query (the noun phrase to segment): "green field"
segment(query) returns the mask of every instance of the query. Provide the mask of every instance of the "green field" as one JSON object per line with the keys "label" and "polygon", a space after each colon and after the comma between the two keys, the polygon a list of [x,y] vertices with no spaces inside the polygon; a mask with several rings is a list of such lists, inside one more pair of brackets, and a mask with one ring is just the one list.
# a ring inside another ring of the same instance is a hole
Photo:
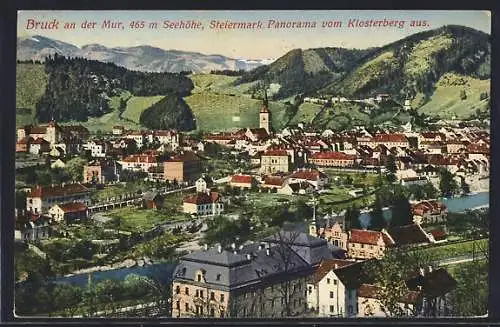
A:
{"label": "green field", "polygon": [[[450,73],[442,76],[436,85],[436,89],[428,101],[421,106],[423,95],[419,93],[412,102],[412,106],[416,108],[420,111],[432,116],[438,115],[442,118],[452,118],[454,115],[457,118],[467,118],[478,109],[482,111],[487,110],[488,106],[488,99],[480,101],[480,94],[483,92],[490,94],[490,80],[482,80]],[[462,101],[460,97],[461,90],[465,90],[467,98]]]}
{"label": "green field", "polygon": [[488,239],[482,239],[480,240],[475,240],[476,244],[474,246],[474,241],[469,241],[457,243],[446,244],[438,246],[434,246],[428,247],[422,250],[424,251],[435,260],[442,260],[448,258],[458,257],[466,255],[472,255],[473,251],[475,251],[475,255],[479,256],[483,255],[480,249],[488,249]]}
{"label": "green field", "polygon": [[[185,98],[186,103],[190,106],[197,120],[197,129],[205,131],[220,131],[250,127],[254,128],[259,126],[259,112],[262,105],[262,101],[243,97],[218,94],[206,92],[195,93]],[[280,129],[285,125],[284,117],[286,106],[278,102],[270,102],[269,107],[272,117],[272,124],[275,129]]]}
{"label": "green field", "polygon": [[227,94],[242,95],[248,92],[248,91],[254,83],[247,83],[239,85],[233,85],[232,83],[238,79],[238,76],[232,76],[209,74],[205,74],[199,73],[195,74],[189,75],[189,77],[193,82],[194,86],[193,93],[206,92],[216,93],[223,94]]}
{"label": "green field", "polygon": [[43,64],[37,64],[22,63],[16,65],[16,109],[24,108],[32,111],[31,112],[22,114],[18,113],[16,116],[16,126],[21,126],[25,124],[29,124],[34,122],[35,110],[36,104],[42,95],[44,94],[48,79],[48,76],[45,72]]}
{"label": "green field", "polygon": [[141,113],[146,109],[161,100],[165,96],[161,95],[155,96],[133,96],[127,101],[127,105],[122,117],[136,123],[139,123]]}
{"label": "green field", "polygon": [[303,122],[304,123],[310,123],[314,117],[318,114],[322,107],[322,105],[309,103],[304,103],[299,106],[299,107],[297,112],[290,122],[291,124],[295,124]]}
{"label": "green field", "polygon": [[105,215],[114,218],[119,218],[120,224],[116,227],[121,230],[132,231],[145,231],[150,229],[159,224],[163,223],[174,222],[189,219],[188,215],[180,213],[167,214],[163,211],[152,209],[140,209],[132,207],[127,207],[109,211]]}

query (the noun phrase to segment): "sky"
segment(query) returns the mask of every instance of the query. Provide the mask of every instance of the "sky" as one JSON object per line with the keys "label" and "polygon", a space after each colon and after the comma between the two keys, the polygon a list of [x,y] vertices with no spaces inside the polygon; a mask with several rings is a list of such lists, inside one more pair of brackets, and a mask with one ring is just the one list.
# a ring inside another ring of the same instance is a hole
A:
{"label": "sky", "polygon": [[[491,34],[491,16],[489,11],[372,11],[366,10],[302,11],[18,11],[18,36],[41,35],[80,46],[97,43],[109,47],[125,47],[143,45],[148,45],[168,50],[192,51],[207,54],[220,54],[233,58],[256,59],[265,59],[276,58],[295,48],[303,49],[321,47],[365,48],[384,45],[412,34],[450,24],[467,26]],[[228,20],[234,22],[261,22],[263,27],[258,29],[210,29],[211,20],[224,22]],[[406,21],[401,29],[397,24],[391,27],[348,27],[349,19],[362,21],[373,20],[391,20]],[[269,20],[280,22],[316,22],[316,28],[267,28]],[[194,29],[178,29],[163,28],[163,22],[167,20],[173,22],[194,20],[201,23],[202,28]],[[58,29],[29,28],[29,22],[47,22],[55,19],[59,21]],[[101,29],[104,20],[122,21],[124,29]],[[145,21],[145,27],[141,29],[129,28],[132,21]],[[86,21],[96,21],[95,29],[82,29],[81,24]],[[426,21],[428,26],[410,26],[410,21]],[[64,22],[75,22],[76,29],[63,29]],[[341,22],[335,27],[322,27],[322,22]],[[149,28],[149,22],[156,22],[159,28]]]}

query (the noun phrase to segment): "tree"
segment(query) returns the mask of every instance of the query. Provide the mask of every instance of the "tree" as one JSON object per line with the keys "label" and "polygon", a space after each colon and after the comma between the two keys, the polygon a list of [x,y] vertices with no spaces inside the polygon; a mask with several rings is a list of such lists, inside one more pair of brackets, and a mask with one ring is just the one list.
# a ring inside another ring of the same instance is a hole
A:
{"label": "tree", "polygon": [[458,188],[457,182],[455,181],[454,176],[451,172],[444,168],[440,170],[440,179],[439,186],[441,193],[442,196],[448,197],[455,193]]}
{"label": "tree", "polygon": [[188,131],[196,128],[196,121],[193,112],[180,95],[175,93],[171,93],[141,113],[140,120],[141,124],[151,129],[170,129],[175,128],[182,131]]}
{"label": "tree", "polygon": [[391,154],[386,156],[384,165],[388,172],[392,173],[390,174],[395,174],[397,170],[397,168],[395,159],[394,155]]}
{"label": "tree", "polygon": [[[431,266],[435,263],[435,258],[429,252],[416,247],[410,251],[393,248],[386,251],[382,260],[371,260],[367,262],[364,271],[367,275],[367,280],[377,286],[377,293],[381,306],[382,311],[389,317],[401,317],[406,315],[404,310],[400,304],[402,299],[407,295],[409,290],[406,285],[406,280],[419,271],[420,268]],[[412,314],[417,315],[417,305],[413,310]]]}
{"label": "tree", "polygon": [[477,261],[459,265],[455,274],[457,282],[457,288],[451,292],[450,302],[453,309],[453,314],[457,316],[477,316],[487,314],[488,310],[488,295],[489,291],[488,286],[488,261]]}
{"label": "tree", "polygon": [[75,157],[67,162],[65,167],[64,168],[64,169],[70,176],[73,181],[82,181],[83,179],[83,171],[84,167],[87,163],[87,161],[82,158],[78,157]]}
{"label": "tree", "polygon": [[460,92],[460,100],[464,100],[467,99],[467,95],[465,90],[462,89]]}
{"label": "tree", "polygon": [[[361,229],[361,224],[359,219],[360,215],[360,211],[353,203],[353,205],[349,207],[346,209],[345,218],[346,225],[348,226],[348,229]],[[344,226],[345,230],[346,226]]]}
{"label": "tree", "polygon": [[82,289],[77,286],[66,284],[58,284],[53,288],[51,296],[54,300],[55,304],[55,309],[59,311],[64,310],[65,316],[69,317],[73,317],[78,309],[81,302],[82,296]]}
{"label": "tree", "polygon": [[391,227],[395,227],[407,225],[412,223],[412,219],[413,215],[411,206],[408,200],[405,196],[401,194],[396,196],[394,200],[394,204],[392,207],[392,217],[390,223]]}
{"label": "tree", "polygon": [[377,194],[375,200],[375,201],[372,206],[372,209],[370,213],[371,220],[370,221],[370,228],[373,230],[380,230],[386,227],[387,224],[383,214],[382,204],[379,196]]}

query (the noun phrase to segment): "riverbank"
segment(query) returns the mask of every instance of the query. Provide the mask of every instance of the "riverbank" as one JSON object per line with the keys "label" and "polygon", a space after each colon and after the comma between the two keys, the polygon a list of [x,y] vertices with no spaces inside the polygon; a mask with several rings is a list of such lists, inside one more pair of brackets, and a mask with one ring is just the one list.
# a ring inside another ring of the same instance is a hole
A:
{"label": "riverbank", "polygon": [[149,258],[145,257],[146,258],[141,258],[136,260],[132,259],[127,259],[121,262],[116,263],[111,265],[101,266],[86,268],[75,271],[69,274],[64,275],[64,277],[69,277],[81,274],[86,274],[90,273],[107,271],[112,270],[127,268],[131,268],[137,266],[141,267],[154,264]]}

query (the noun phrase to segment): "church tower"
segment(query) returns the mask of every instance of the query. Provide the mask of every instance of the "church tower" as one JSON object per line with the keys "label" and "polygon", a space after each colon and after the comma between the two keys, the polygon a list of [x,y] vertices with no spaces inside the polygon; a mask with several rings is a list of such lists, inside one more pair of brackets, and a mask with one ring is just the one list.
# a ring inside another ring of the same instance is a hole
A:
{"label": "church tower", "polygon": [[268,104],[267,93],[265,89],[264,91],[264,99],[262,107],[260,111],[259,118],[259,127],[262,128],[266,129],[267,133],[269,134],[271,130],[271,125],[270,121],[271,117],[270,116],[271,114],[268,108]]}

